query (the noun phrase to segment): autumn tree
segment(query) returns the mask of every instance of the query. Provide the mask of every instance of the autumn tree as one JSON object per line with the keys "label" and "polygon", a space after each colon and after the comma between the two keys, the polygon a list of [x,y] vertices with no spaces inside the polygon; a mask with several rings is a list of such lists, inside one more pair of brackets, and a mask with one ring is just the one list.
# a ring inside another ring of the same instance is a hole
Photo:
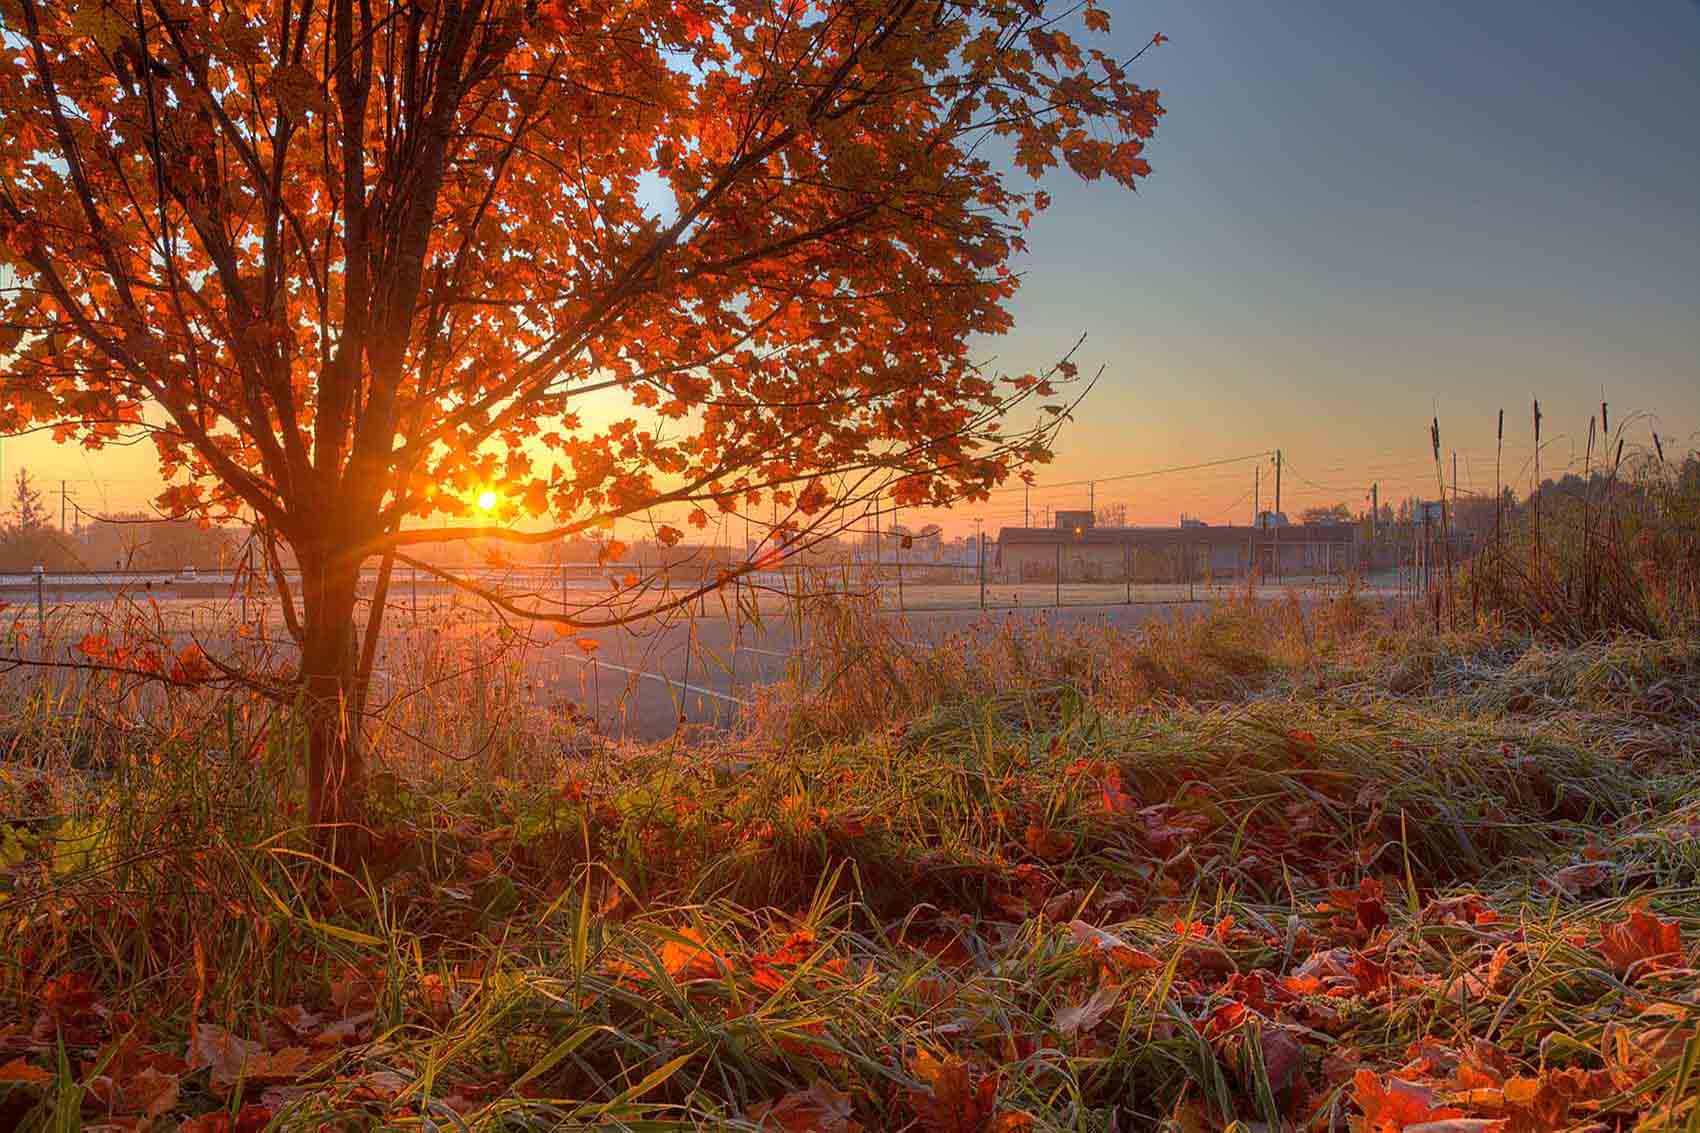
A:
{"label": "autumn tree", "polygon": [[[628,515],[708,518],[778,505],[806,532],[888,481],[902,504],[939,504],[979,493],[1045,452],[1061,403],[1050,373],[1000,378],[974,364],[976,337],[1007,331],[1024,228],[1048,198],[1008,169],[1037,177],[1057,167],[1131,187],[1149,170],[1140,153],[1162,110],[1120,60],[1090,45],[1109,20],[1091,0],[443,0],[0,0],[0,249],[17,276],[3,297],[4,428],[49,427],[90,447],[151,431],[173,515],[252,516],[300,655],[289,694],[307,705],[309,813],[321,825],[358,820],[364,765],[356,728],[391,569],[429,545],[467,538],[554,541]],[[533,604],[516,612],[578,624],[638,615]],[[511,511],[496,522],[467,522],[470,499],[495,486]],[[1000,424],[1022,403],[1051,410],[1016,428]],[[375,561],[377,594],[366,605],[356,584]]]}

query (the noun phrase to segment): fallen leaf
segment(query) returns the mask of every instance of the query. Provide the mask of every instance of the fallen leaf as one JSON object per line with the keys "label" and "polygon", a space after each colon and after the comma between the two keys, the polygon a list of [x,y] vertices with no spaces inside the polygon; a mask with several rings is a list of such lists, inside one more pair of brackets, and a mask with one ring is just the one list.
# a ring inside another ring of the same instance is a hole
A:
{"label": "fallen leaf", "polygon": [[718,978],[728,967],[727,962],[704,943],[700,934],[694,928],[686,927],[678,930],[676,934],[680,939],[669,939],[662,947],[660,957],[664,969],[671,978],[678,981]]}
{"label": "fallen leaf", "polygon": [[176,1104],[179,1094],[179,1079],[177,1075],[165,1073],[147,1066],[129,1078],[123,1086],[123,1098],[125,1107],[128,1111],[146,1116],[151,1119],[160,1117]]}
{"label": "fallen leaf", "polygon": [[826,1082],[818,1080],[806,1090],[789,1093],[773,1102],[761,1103],[750,1108],[749,1116],[759,1129],[783,1131],[787,1133],[857,1133],[862,1127],[851,1119],[852,1107],[849,1095],[834,1088]]}
{"label": "fallen leaf", "polygon": [[995,1111],[995,1099],[1000,1080],[997,1074],[985,1075],[976,1080],[968,1065],[959,1057],[938,1058],[923,1050],[917,1052],[911,1064],[916,1077],[929,1085],[928,1093],[915,1097],[915,1107],[921,1119],[921,1127],[931,1133],[981,1133]]}
{"label": "fallen leaf", "polygon": [[1413,1127],[1464,1116],[1463,1110],[1438,1104],[1436,1094],[1426,1087],[1394,1077],[1384,1080],[1372,1070],[1359,1069],[1354,1076],[1355,1099],[1363,1115],[1362,1120],[1353,1124],[1355,1133],[1403,1133]]}
{"label": "fallen leaf", "polygon": [[1065,1005],[1057,1010],[1055,1020],[1056,1029],[1065,1036],[1071,1036],[1092,1030],[1114,1007],[1121,997],[1121,989],[1112,983],[1099,986],[1083,1003]]}
{"label": "fallen leaf", "polygon": [[46,1071],[26,1062],[21,1058],[14,1058],[0,1066],[0,1082],[36,1085],[45,1085],[55,1080],[53,1075]]}
{"label": "fallen leaf", "polygon": [[271,1106],[260,1104],[244,1105],[234,1118],[228,1109],[221,1109],[189,1119],[178,1126],[179,1133],[259,1133],[270,1123],[275,1112]]}
{"label": "fallen leaf", "polygon": [[1602,924],[1599,951],[1620,974],[1630,977],[1661,967],[1669,966],[1680,959],[1682,951],[1681,930],[1677,922],[1663,919],[1639,909],[1632,909],[1626,921],[1613,925]]}
{"label": "fallen leaf", "polygon": [[1568,866],[1559,870],[1546,880],[1550,888],[1574,897],[1586,890],[1602,885],[1611,876],[1611,867],[1596,861]]}
{"label": "fallen leaf", "polygon": [[1113,969],[1125,972],[1160,969],[1164,966],[1161,960],[1127,943],[1116,936],[1077,918],[1067,926],[1077,945],[1089,953],[1100,958]]}
{"label": "fallen leaf", "polygon": [[1033,823],[1028,826],[1025,833],[1024,841],[1028,849],[1036,856],[1045,861],[1053,862],[1067,858],[1073,851],[1076,842],[1071,836],[1057,832],[1048,827]]}
{"label": "fallen leaf", "polygon": [[240,1038],[213,1024],[197,1023],[192,1029],[187,1059],[191,1071],[211,1069],[209,1082],[216,1092],[225,1093],[240,1082],[260,1084],[289,1080],[299,1075],[311,1061],[312,1056],[306,1048],[298,1046],[287,1047],[277,1052],[268,1052],[257,1042]]}

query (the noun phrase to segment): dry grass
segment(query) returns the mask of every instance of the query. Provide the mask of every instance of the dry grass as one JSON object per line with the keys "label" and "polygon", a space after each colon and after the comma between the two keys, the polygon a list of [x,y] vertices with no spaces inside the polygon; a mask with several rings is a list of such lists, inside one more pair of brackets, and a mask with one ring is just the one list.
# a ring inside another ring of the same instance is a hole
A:
{"label": "dry grass", "polygon": [[1570,644],[1624,632],[1652,638],[1691,636],[1700,628],[1700,459],[1692,455],[1675,467],[1658,455],[1643,454],[1571,485],[1541,491],[1538,515],[1533,503],[1513,514],[1468,570],[1458,600],[1475,612],[1488,612],[1515,630]]}
{"label": "dry grass", "polygon": [[[811,627],[813,680],[772,689],[750,734],[709,751],[594,750],[560,765],[557,742],[522,726],[501,733],[505,763],[411,755],[376,784],[374,857],[364,874],[340,875],[306,856],[288,720],[243,716],[238,702],[183,695],[147,727],[105,738],[98,772],[73,769],[90,712],[39,691],[8,706],[11,752],[0,786],[0,1004],[0,1123],[47,1130],[144,1123],[154,1088],[175,1090],[153,1127],[238,1128],[1026,1129],[1399,1128],[1447,1111],[1512,1129],[1683,1128],[1700,1112],[1693,963],[1700,893],[1700,658],[1691,639],[1616,637],[1570,647],[1491,627],[1439,636],[1349,596],[1321,609],[1239,603],[1132,633],[1003,629],[919,647],[851,603]],[[472,691],[449,681],[412,723],[467,751],[447,717]],[[1395,1119],[1380,1094],[1396,1076],[1427,1100]]]}

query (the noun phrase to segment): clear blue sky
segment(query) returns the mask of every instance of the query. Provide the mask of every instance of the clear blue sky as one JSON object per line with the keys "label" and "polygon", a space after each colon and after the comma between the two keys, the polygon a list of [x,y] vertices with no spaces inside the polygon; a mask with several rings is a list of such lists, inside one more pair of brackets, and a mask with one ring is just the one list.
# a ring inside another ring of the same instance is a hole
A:
{"label": "clear blue sky", "polygon": [[[1054,208],[1035,225],[1015,334],[989,347],[1011,371],[1039,365],[1086,332],[1082,362],[1107,372],[1042,479],[1058,482],[1283,447],[1288,509],[1341,499],[1357,505],[1369,480],[1381,480],[1384,500],[1433,488],[1426,423],[1439,410],[1446,449],[1459,448],[1464,485],[1491,489],[1494,412],[1508,410],[1507,469],[1514,473],[1529,457],[1529,397],[1540,395],[1552,444],[1543,462],[1560,467],[1582,443],[1603,389],[1617,421],[1641,410],[1684,449],[1700,427],[1700,5],[1693,1],[1328,3],[1310,0],[1108,0],[1117,50],[1129,55],[1158,30],[1172,39],[1138,66],[1142,80],[1161,89],[1168,113],[1149,152],[1155,171],[1138,195],[1053,177]],[[1204,474],[1102,485],[1097,501],[1126,501],[1135,520],[1172,522],[1180,509],[1220,521],[1249,519],[1249,465]],[[30,464],[46,479],[109,479],[74,487],[88,505],[139,503],[149,473],[147,448],[90,456],[33,439],[7,443],[6,465]],[[949,517],[953,530],[978,513],[993,527],[1020,518],[1019,491]],[[1084,504],[1083,489],[1035,493],[1035,503]]]}
{"label": "clear blue sky", "polygon": [[[1700,6],[1690,0],[1632,0],[1626,3],[1324,3],[1313,0],[1110,0],[1114,40],[1129,53],[1156,30],[1172,39],[1140,63],[1140,78],[1161,89],[1168,112],[1149,152],[1155,171],[1137,195],[1056,180],[1056,206],[1036,228],[1014,339],[999,346],[1010,366],[1031,365],[1086,331],[1085,361],[1108,369],[1046,478],[1057,480],[1283,447],[1291,468],[1355,504],[1369,478],[1381,477],[1384,495],[1433,485],[1426,425],[1438,408],[1445,447],[1461,449],[1461,479],[1491,488],[1495,411],[1506,408],[1509,467],[1528,458],[1530,395],[1541,396],[1546,435],[1584,439],[1603,387],[1615,422],[1633,409],[1656,414],[1660,431],[1692,443],[1700,421]],[[1137,518],[1172,520],[1175,508],[1218,509],[1249,474],[1235,469],[1219,479],[1197,476],[1100,489],[1098,499],[1126,499]],[[1288,476],[1289,498],[1308,504],[1324,494]],[[1558,440],[1542,463],[1569,460],[1569,439]]]}

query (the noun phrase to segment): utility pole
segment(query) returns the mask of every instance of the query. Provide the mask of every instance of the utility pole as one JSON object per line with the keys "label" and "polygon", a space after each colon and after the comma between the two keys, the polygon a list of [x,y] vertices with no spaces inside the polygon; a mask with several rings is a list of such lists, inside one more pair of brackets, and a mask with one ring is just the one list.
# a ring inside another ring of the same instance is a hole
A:
{"label": "utility pole", "polygon": [[1023,510],[1023,527],[1025,528],[1030,526],[1029,512],[1030,484],[1024,481],[1023,486],[1024,495]]}
{"label": "utility pole", "polygon": [[61,532],[68,532],[67,521],[67,512],[68,494],[67,481],[62,478],[61,485]]}
{"label": "utility pole", "polygon": [[985,555],[985,542],[981,527],[983,520],[976,518],[976,536],[978,567],[979,605],[981,610],[985,610],[986,598]]}
{"label": "utility pole", "polygon": [[1095,481],[1088,481],[1088,512],[1095,516]]}
{"label": "utility pole", "polygon": [[1281,485],[1282,457],[1281,450],[1277,449],[1275,455],[1275,482],[1273,528],[1272,542],[1275,574],[1278,582],[1281,577],[1281,565],[1279,559],[1279,528],[1281,512]]}
{"label": "utility pole", "polygon": [[1261,461],[1254,464],[1253,521],[1247,557],[1246,579],[1248,587],[1258,571],[1258,534],[1261,506],[1261,488],[1260,483]]}

